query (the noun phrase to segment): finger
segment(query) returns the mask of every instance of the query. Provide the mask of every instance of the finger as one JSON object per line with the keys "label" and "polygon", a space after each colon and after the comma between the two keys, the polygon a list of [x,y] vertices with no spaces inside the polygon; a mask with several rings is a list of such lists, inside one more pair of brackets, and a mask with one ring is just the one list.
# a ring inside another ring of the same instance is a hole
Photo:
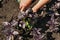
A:
{"label": "finger", "polygon": [[25,7],[23,7],[22,6],[21,11],[23,11]]}
{"label": "finger", "polygon": [[22,5],[19,5],[19,9],[23,8],[22,7]]}

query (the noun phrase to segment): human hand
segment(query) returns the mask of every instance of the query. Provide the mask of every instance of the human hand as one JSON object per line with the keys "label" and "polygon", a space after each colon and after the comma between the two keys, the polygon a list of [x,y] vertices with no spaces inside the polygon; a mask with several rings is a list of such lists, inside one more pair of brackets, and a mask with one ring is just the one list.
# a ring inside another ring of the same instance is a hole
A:
{"label": "human hand", "polygon": [[24,9],[29,6],[32,1],[33,0],[21,0],[20,2],[19,9],[20,7],[20,11],[26,10]]}

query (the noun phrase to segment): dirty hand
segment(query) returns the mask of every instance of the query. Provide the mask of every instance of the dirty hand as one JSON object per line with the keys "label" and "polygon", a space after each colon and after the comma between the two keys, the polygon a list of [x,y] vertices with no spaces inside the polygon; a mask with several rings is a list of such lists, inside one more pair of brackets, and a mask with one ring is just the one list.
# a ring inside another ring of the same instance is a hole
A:
{"label": "dirty hand", "polygon": [[20,7],[19,5],[20,11],[22,11],[27,7],[29,6],[32,1],[33,0],[21,0],[20,3]]}

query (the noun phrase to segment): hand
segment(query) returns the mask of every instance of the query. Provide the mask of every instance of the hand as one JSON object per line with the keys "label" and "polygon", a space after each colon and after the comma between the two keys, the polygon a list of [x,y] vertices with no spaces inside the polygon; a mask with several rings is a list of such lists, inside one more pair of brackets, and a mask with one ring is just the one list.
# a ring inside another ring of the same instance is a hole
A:
{"label": "hand", "polygon": [[20,8],[20,11],[22,11],[27,7],[29,6],[32,1],[33,0],[21,0],[19,8]]}

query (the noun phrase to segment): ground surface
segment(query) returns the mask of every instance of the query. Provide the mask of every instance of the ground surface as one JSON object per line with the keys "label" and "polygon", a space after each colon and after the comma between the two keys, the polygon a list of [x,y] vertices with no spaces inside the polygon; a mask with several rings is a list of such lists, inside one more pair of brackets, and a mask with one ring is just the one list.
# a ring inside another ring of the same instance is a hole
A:
{"label": "ground surface", "polygon": [[[0,8],[0,24],[4,21],[10,21],[12,17],[12,15],[15,19],[18,13],[19,13],[18,4],[15,0],[4,0],[3,3],[3,7]],[[53,37],[57,39],[55,40],[60,40],[60,34],[56,33],[55,34],[54,32]],[[1,28],[0,27],[0,29],[1,29]],[[0,35],[1,35],[1,34],[0,33]]]}
{"label": "ground surface", "polygon": [[18,2],[17,4],[16,0],[3,0],[3,5],[0,9],[0,23],[3,21],[9,21],[10,20],[12,16],[16,16],[18,13]]}

